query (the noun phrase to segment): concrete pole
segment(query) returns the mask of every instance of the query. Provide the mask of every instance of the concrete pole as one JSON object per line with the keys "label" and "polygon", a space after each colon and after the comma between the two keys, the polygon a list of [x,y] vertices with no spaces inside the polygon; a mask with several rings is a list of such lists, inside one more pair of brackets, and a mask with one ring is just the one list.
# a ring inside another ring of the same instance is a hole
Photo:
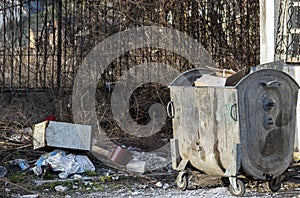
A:
{"label": "concrete pole", "polygon": [[260,0],[260,62],[261,64],[271,62],[274,62],[275,50],[276,33],[277,25],[279,8],[280,4],[280,0]]}

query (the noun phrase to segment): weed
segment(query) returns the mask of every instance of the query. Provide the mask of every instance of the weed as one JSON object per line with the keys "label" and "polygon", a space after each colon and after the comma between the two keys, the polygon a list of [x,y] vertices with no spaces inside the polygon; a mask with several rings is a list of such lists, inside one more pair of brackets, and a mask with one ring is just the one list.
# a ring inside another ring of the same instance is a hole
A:
{"label": "weed", "polygon": [[103,191],[104,190],[104,186],[96,182],[94,182],[93,185],[93,187],[99,191]]}
{"label": "weed", "polygon": [[115,190],[121,188],[120,185],[119,185],[116,183],[110,183],[109,182],[108,187],[110,190]]}
{"label": "weed", "polygon": [[25,173],[21,172],[14,172],[10,177],[9,175],[9,180],[14,183],[22,183],[25,179]]}
{"label": "weed", "polygon": [[70,190],[73,186],[73,183],[71,182],[65,182],[57,181],[55,182],[47,183],[42,185],[38,187],[39,190],[48,189],[52,191],[56,189],[54,188],[59,185],[62,185],[68,187]]}
{"label": "weed", "polygon": [[96,176],[97,175],[96,171],[86,170],[84,173],[85,175],[90,176]]}
{"label": "weed", "polygon": [[111,177],[107,176],[100,176],[98,179],[99,182],[104,183],[108,181],[111,181]]}
{"label": "weed", "polygon": [[15,155],[19,157],[21,156],[20,152],[19,151],[15,151]]}
{"label": "weed", "polygon": [[49,172],[46,172],[43,176],[44,179],[54,179],[57,177],[55,175]]}

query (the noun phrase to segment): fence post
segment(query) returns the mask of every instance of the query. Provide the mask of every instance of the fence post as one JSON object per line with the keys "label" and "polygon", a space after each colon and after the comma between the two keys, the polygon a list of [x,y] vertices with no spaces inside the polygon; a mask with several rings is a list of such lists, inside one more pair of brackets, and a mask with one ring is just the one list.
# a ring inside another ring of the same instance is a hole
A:
{"label": "fence post", "polygon": [[62,90],[61,77],[62,59],[62,1],[57,1],[57,84],[58,92],[59,110],[59,118],[62,119],[63,110],[62,107]]}
{"label": "fence post", "polygon": [[58,27],[57,36],[57,86],[60,91],[61,89],[61,76],[62,58],[62,1],[57,1],[57,20],[58,24],[57,29]]}

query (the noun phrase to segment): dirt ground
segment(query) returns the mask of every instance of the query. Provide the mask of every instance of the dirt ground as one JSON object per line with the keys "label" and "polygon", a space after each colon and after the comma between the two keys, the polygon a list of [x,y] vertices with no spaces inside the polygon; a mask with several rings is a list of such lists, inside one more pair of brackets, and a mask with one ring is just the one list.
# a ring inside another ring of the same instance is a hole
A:
{"label": "dirt ground", "polygon": [[[54,197],[134,197],[231,197],[230,193],[228,189],[228,184],[220,178],[210,176],[193,171],[189,171],[189,186],[187,191],[180,191],[176,186],[175,181],[177,174],[175,171],[164,171],[148,173],[141,175],[136,175],[131,173],[119,171],[106,166],[86,152],[80,154],[86,154],[91,159],[95,166],[97,171],[94,173],[80,175],[88,179],[77,180],[71,179],[64,181],[58,180],[57,174],[50,171],[41,176],[37,176],[29,171],[21,171],[18,166],[10,166],[7,162],[14,159],[25,158],[32,164],[38,159],[41,154],[47,153],[47,151],[33,151],[31,145],[23,145],[20,147],[13,145],[6,147],[2,145],[0,153],[1,165],[7,167],[7,173],[4,177],[0,179],[0,197]],[[245,197],[300,197],[300,163],[295,163],[289,169],[287,173],[281,189],[275,193],[269,191],[265,182],[257,181],[249,181],[246,187]],[[67,187],[65,191],[59,193],[56,189],[57,186]],[[44,182],[49,181],[41,186],[38,182]]]}
{"label": "dirt ground", "polygon": [[[187,191],[180,191],[177,187],[175,183],[177,172],[170,169],[170,167],[156,172],[148,172],[142,175],[121,171],[107,166],[99,161],[88,152],[81,152],[77,154],[87,155],[96,167],[96,172],[87,172],[76,177],[72,176],[65,180],[59,180],[56,172],[49,170],[45,172],[42,176],[37,176],[30,170],[23,171],[17,166],[9,165],[9,161],[17,159],[26,159],[32,167],[37,159],[43,154],[48,153],[53,150],[33,150],[30,140],[20,143],[5,139],[0,139],[0,166],[6,167],[7,171],[6,175],[0,179],[0,197],[13,197],[28,198],[41,197],[63,197],[68,198],[91,197],[232,197],[228,189],[228,182],[224,182],[221,178],[209,176],[198,172],[194,170],[189,170],[189,183]],[[279,191],[275,193],[269,190],[266,182],[251,180],[247,183],[245,197],[300,197],[300,162],[291,165],[285,174],[285,178]]]}

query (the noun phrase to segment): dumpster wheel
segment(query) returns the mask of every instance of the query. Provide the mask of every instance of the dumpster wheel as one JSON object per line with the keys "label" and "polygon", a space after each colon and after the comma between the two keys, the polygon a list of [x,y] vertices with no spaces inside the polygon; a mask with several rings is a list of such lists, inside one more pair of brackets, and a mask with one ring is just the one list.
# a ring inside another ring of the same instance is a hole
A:
{"label": "dumpster wheel", "polygon": [[282,185],[281,180],[280,182],[278,178],[274,178],[276,179],[271,179],[268,183],[268,188],[273,192],[277,192],[281,187],[281,183]]}
{"label": "dumpster wheel", "polygon": [[179,189],[184,191],[185,190],[187,189],[188,183],[188,176],[187,172],[183,171],[181,172],[179,172],[179,173],[176,180],[176,184]]}
{"label": "dumpster wheel", "polygon": [[232,186],[234,185],[230,184],[229,189],[229,190],[232,195],[240,197],[244,195],[245,191],[245,185],[244,181],[240,179],[236,179],[236,188]]}

